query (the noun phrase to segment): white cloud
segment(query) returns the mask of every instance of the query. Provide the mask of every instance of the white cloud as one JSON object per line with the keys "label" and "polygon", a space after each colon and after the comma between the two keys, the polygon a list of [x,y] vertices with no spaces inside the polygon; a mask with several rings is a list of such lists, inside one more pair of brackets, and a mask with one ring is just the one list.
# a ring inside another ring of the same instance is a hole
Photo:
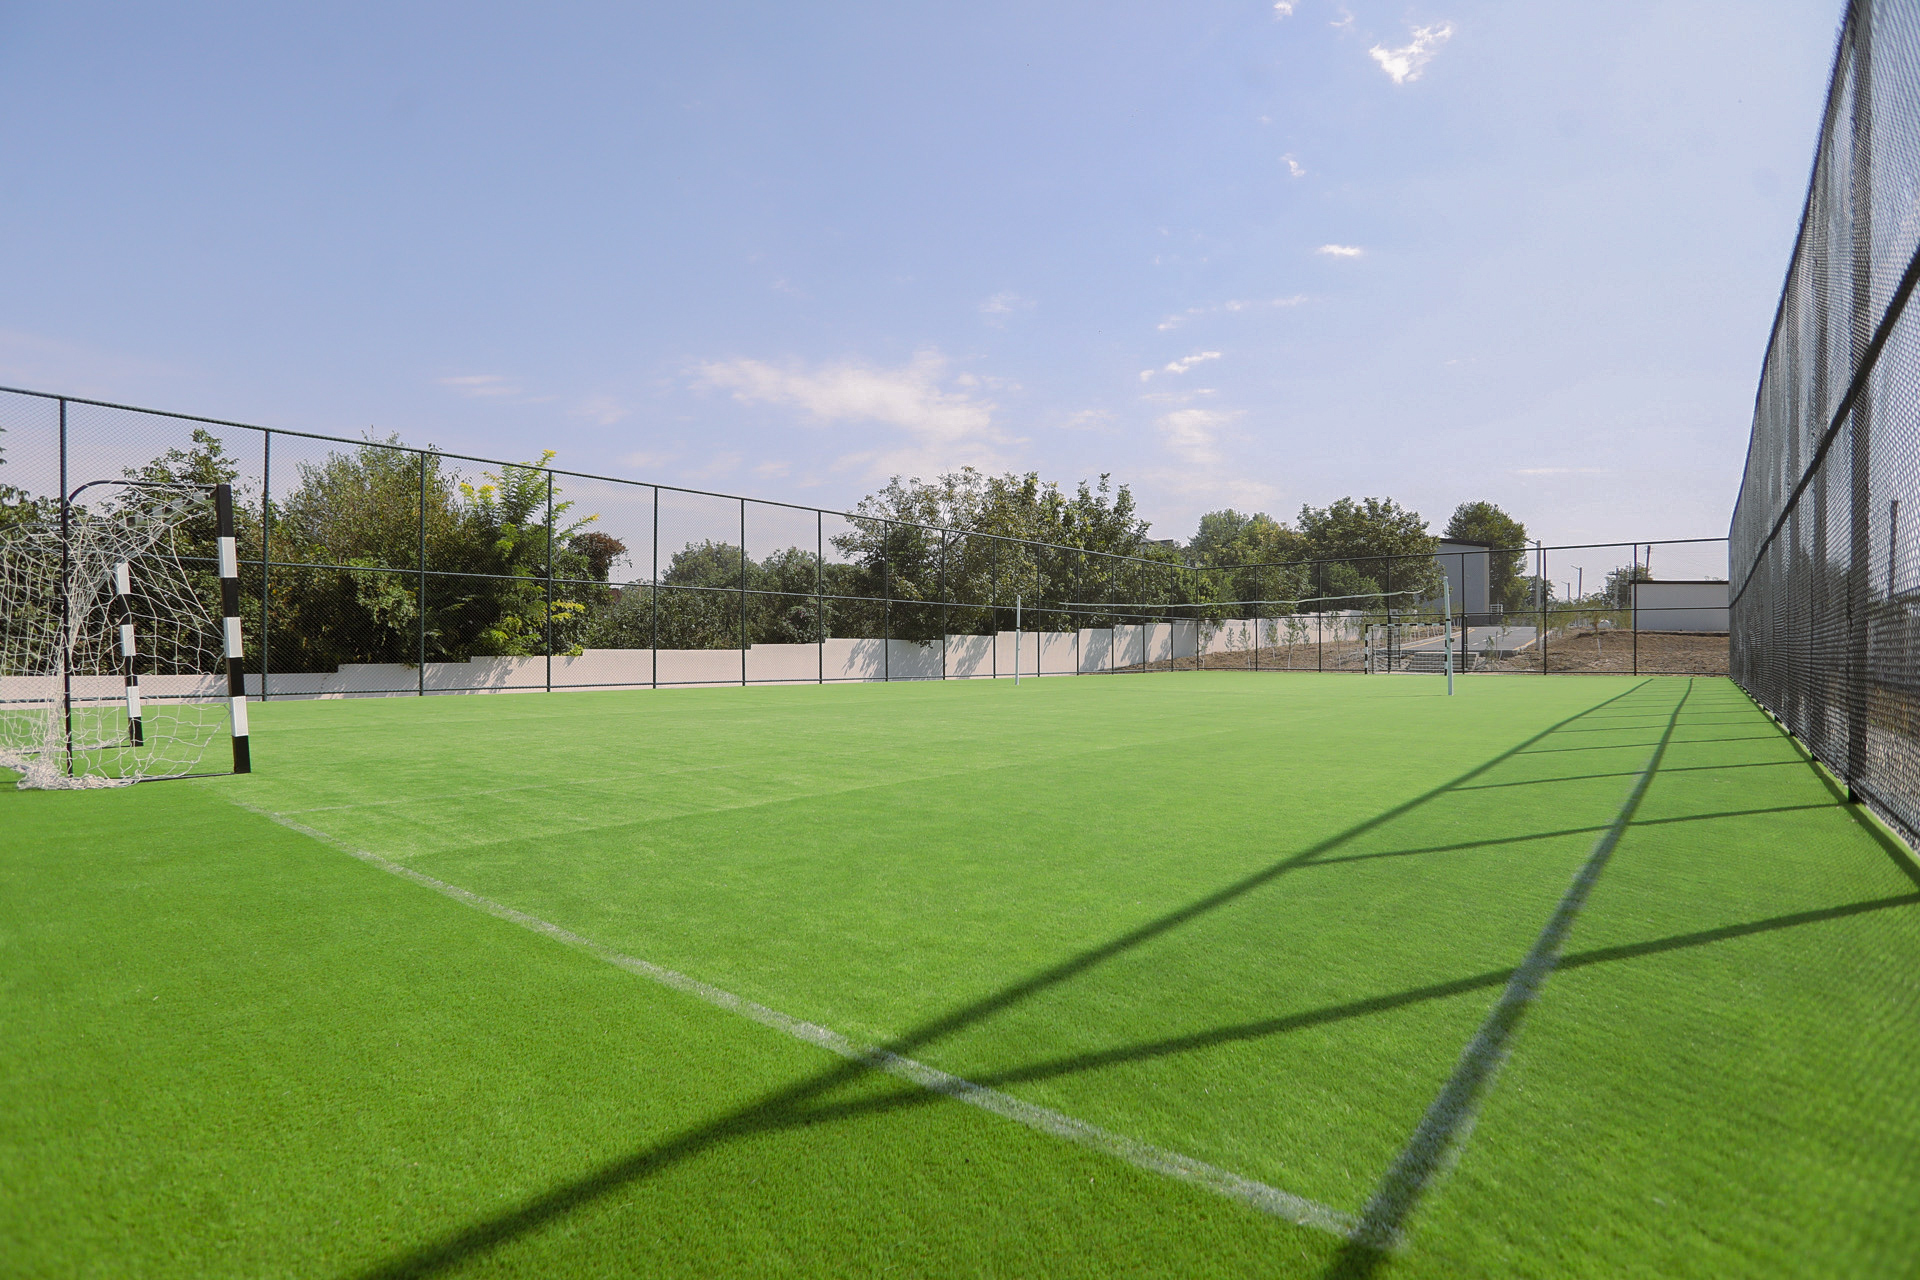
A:
{"label": "white cloud", "polygon": [[1411,28],[1411,42],[1401,48],[1391,49],[1376,45],[1368,51],[1397,86],[1418,79],[1423,70],[1453,33],[1451,22],[1441,22],[1424,27]]}
{"label": "white cloud", "polygon": [[1273,7],[1276,20],[1292,16],[1295,10],[1295,0],[1276,0]]}
{"label": "white cloud", "polygon": [[981,302],[978,306],[979,312],[990,319],[1008,316],[1018,311],[1032,309],[1035,305],[1033,301],[1025,298],[1015,292],[1005,291],[995,294]]}
{"label": "white cloud", "polygon": [[1102,409],[1083,409],[1068,416],[1060,425],[1060,429],[1072,431],[1111,431],[1113,414],[1109,411]]}
{"label": "white cloud", "polygon": [[1207,361],[1221,359],[1222,353],[1218,351],[1203,351],[1170,362],[1160,370],[1142,370],[1139,376],[1142,382],[1148,381],[1158,372],[1174,374],[1182,374],[1195,365]]}
{"label": "white cloud", "polygon": [[470,398],[496,398],[519,395],[521,388],[500,375],[482,374],[438,378],[439,384],[463,396]]}
{"label": "white cloud", "polygon": [[1301,305],[1309,300],[1306,294],[1268,299],[1237,299],[1214,305],[1188,308],[1186,311],[1167,316],[1157,326],[1158,330],[1164,332],[1179,328],[1193,318],[1218,311],[1237,312],[1270,308],[1287,308]]}
{"label": "white cloud", "polygon": [[935,473],[968,465],[994,469],[1007,463],[996,447],[1009,441],[993,423],[994,403],[945,387],[946,359],[934,351],[923,351],[905,366],[890,369],[847,363],[809,369],[793,362],[783,367],[747,358],[706,362],[697,366],[696,384],[731,392],[736,401],[797,408],[818,424],[874,423],[906,433],[906,444],[845,455],[836,466],[864,465],[873,474]]}
{"label": "white cloud", "polygon": [[1605,469],[1597,468],[1553,467],[1537,467],[1533,468],[1514,468],[1511,474],[1530,476],[1585,474],[1589,475],[1606,474]]}
{"label": "white cloud", "polygon": [[1307,172],[1290,153],[1281,157],[1288,168],[1291,177],[1297,179],[1307,176]]}
{"label": "white cloud", "polygon": [[1355,21],[1355,16],[1346,4],[1342,3],[1339,7],[1340,18],[1328,24],[1335,29],[1349,34],[1353,29]]}
{"label": "white cloud", "polygon": [[1164,367],[1164,371],[1170,373],[1183,373],[1195,365],[1204,362],[1221,358],[1222,353],[1218,351],[1203,351],[1171,362]]}
{"label": "white cloud", "polygon": [[609,426],[629,416],[629,410],[612,397],[603,395],[590,398],[572,411],[573,416],[586,418],[602,426]]}
{"label": "white cloud", "polygon": [[1315,252],[1321,255],[1343,258],[1352,258],[1361,256],[1365,253],[1361,247],[1328,243],[1319,247]]}
{"label": "white cloud", "polygon": [[1161,416],[1157,422],[1167,448],[1193,466],[1213,466],[1221,461],[1216,442],[1217,430],[1232,420],[1235,415],[1227,412],[1205,409],[1189,408],[1174,411]]}

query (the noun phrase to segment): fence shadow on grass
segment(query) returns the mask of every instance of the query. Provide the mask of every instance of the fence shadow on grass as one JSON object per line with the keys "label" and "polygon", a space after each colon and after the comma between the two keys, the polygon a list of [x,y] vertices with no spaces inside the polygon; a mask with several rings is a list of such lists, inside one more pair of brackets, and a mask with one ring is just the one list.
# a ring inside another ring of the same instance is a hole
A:
{"label": "fence shadow on grass", "polygon": [[[360,1273],[364,1280],[396,1280],[437,1275],[564,1217],[591,1202],[731,1141],[753,1135],[927,1105],[946,1096],[907,1085],[874,1097],[836,1103],[823,1102],[836,1089],[871,1077],[874,1069],[861,1061],[842,1062],[730,1112],[554,1188],[530,1201]],[[1320,863],[1468,849],[1498,840],[1326,859],[1322,855],[1451,793],[1475,788],[1465,785],[1566,727],[1645,688],[1645,682],[1586,712],[1570,717],[1449,781],[1129,932],[974,1002],[928,1021],[883,1048],[903,1057],[1229,904],[1286,873]],[[987,1087],[1025,1083],[1287,1033],[1505,985],[1513,970],[1503,969],[1303,1012],[1014,1068],[973,1081]],[[1571,969],[1646,956],[1920,903],[1918,892],[1784,915],[1647,941],[1568,954],[1557,967]],[[1385,1257],[1361,1245],[1343,1249],[1328,1277],[1371,1276]],[[1825,807],[1816,804],[1652,820],[1649,825]],[[1897,856],[1907,872],[1920,882],[1909,861]],[[1583,833],[1589,828],[1578,828],[1549,835]],[[1856,812],[1856,819],[1881,834]]]}
{"label": "fence shadow on grass", "polygon": [[[554,1220],[621,1187],[656,1174],[725,1141],[758,1132],[818,1122],[851,1112],[843,1108],[801,1110],[803,1106],[872,1071],[865,1063],[845,1061],[687,1132],[611,1163],[507,1211],[361,1273],[365,1280],[394,1280],[435,1275]],[[1241,898],[1338,847],[1452,793],[1570,725],[1633,696],[1654,682],[1644,679],[1616,696],[1564,719],[1444,783],[1316,843],[1197,900],[987,996],[928,1021],[881,1048],[901,1057],[1057,986]],[[933,1099],[914,1090],[887,1104],[896,1107]]]}

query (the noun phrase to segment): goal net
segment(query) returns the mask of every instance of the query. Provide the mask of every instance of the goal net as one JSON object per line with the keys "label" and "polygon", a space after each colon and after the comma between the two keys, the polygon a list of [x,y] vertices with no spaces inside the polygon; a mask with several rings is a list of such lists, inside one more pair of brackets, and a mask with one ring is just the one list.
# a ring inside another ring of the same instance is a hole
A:
{"label": "goal net", "polygon": [[[215,617],[232,557],[231,534],[220,539],[219,563],[182,556],[185,522],[211,516],[216,496],[207,489],[128,489],[99,507],[70,504],[65,515],[0,528],[0,767],[17,771],[21,789],[104,787],[201,773],[213,746],[245,732],[244,705],[232,693],[226,631],[238,632]],[[230,498],[221,504],[222,534],[230,527]]]}

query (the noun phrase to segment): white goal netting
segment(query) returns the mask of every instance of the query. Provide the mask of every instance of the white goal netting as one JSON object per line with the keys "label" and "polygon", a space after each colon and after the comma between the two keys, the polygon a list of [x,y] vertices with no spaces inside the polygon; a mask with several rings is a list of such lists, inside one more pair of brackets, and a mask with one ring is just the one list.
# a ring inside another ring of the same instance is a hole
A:
{"label": "white goal netting", "polygon": [[217,614],[218,584],[215,567],[182,558],[183,521],[207,514],[210,504],[203,493],[133,494],[100,509],[72,507],[65,535],[57,518],[0,527],[0,767],[18,772],[20,788],[74,788],[110,786],[197,773],[209,748],[229,736],[226,666]]}

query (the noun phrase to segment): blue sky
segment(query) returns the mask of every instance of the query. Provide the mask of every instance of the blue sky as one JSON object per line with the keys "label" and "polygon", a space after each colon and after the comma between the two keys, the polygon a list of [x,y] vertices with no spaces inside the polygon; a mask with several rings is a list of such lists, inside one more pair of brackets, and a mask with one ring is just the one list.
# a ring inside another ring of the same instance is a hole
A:
{"label": "blue sky", "polygon": [[1200,512],[1226,505],[1291,515],[1347,494],[1394,496],[1439,524],[1461,500],[1494,499],[1550,541],[1724,534],[1739,476],[1760,360],[1799,213],[1840,6],[1836,2],[1481,3],[1468,0],[754,5],[6,5],[0,9],[1,382],[352,436],[369,429],[460,451],[519,458],[556,448],[562,466],[830,506],[848,505],[894,472],[926,476],[965,464],[1131,483],[1159,536],[1187,536]]}

